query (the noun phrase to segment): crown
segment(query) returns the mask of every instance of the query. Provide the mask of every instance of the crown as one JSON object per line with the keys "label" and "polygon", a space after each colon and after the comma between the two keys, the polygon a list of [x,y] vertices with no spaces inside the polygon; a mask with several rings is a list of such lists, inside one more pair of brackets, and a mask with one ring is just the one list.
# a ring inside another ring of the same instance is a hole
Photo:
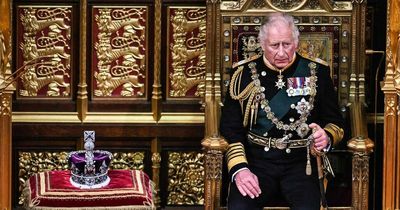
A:
{"label": "crown", "polygon": [[69,153],[68,158],[68,162],[71,172],[70,181],[73,186],[84,189],[90,189],[99,188],[109,185],[110,179],[108,176],[108,168],[112,158],[112,154],[108,151],[94,150],[95,135],[95,131],[84,131],[84,146],[85,150],[75,151]]}

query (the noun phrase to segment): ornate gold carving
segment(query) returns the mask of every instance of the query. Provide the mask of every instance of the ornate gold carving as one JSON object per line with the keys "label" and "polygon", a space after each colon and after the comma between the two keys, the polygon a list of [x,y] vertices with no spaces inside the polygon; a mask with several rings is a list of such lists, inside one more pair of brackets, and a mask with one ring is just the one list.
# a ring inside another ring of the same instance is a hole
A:
{"label": "ornate gold carving", "polygon": [[56,29],[63,30],[68,30],[68,34],[70,37],[70,26],[65,23],[64,20],[70,21],[70,20],[67,14],[71,12],[69,8],[63,8],[60,7],[56,8],[39,9],[33,8],[24,9],[25,14],[21,14],[21,19],[25,32],[30,36],[34,35],[38,32],[43,30],[47,28],[50,29],[49,35],[55,35],[57,38],[60,32]]}
{"label": "ornate gold carving", "polygon": [[152,160],[153,166],[152,164],[153,171],[153,175],[152,180],[155,184],[154,189],[156,195],[154,197],[154,202],[156,207],[159,207],[161,201],[160,198],[159,193],[160,189],[159,185],[160,183],[159,179],[160,169],[161,156],[160,153],[156,152],[152,154]]}
{"label": "ornate gold carving", "polygon": [[352,160],[352,180],[353,184],[352,189],[352,203],[356,210],[357,209],[368,209],[368,202],[369,173],[369,156],[368,156],[361,154],[354,154]]}
{"label": "ornate gold carving", "polygon": [[[18,152],[19,160],[19,170],[18,174],[19,184],[19,192],[21,193],[24,186],[28,178],[35,173],[52,170],[68,170],[68,152]],[[19,204],[23,204],[23,198],[21,195],[19,199]]]}
{"label": "ornate gold carving", "polygon": [[395,69],[394,82],[395,88],[397,93],[400,93],[400,32],[398,35],[397,43],[396,56],[397,60],[393,63],[395,63]]}
{"label": "ornate gold carving", "polygon": [[334,5],[334,9],[337,10],[344,10],[351,11],[353,8],[352,4],[349,2],[336,2],[335,0],[333,7]]}
{"label": "ornate gold carving", "polygon": [[[69,96],[70,94],[70,64],[70,55],[68,52],[71,48],[67,45],[71,37],[70,26],[65,23],[70,21],[71,8],[67,7],[47,8],[31,8],[23,8],[20,18],[24,30],[23,41],[19,44],[24,60],[25,70],[21,77],[22,86],[19,91],[19,96],[37,96],[39,91],[44,87],[47,86],[46,96]],[[37,60],[37,62],[30,64],[31,62]]]}
{"label": "ornate gold carving", "polygon": [[253,7],[256,8],[261,8],[265,6],[265,1],[263,0],[254,0],[253,3]]}
{"label": "ornate gold carving", "polygon": [[324,37],[319,34],[319,35],[311,37],[301,37],[299,43],[299,48],[298,50],[299,54],[312,59],[318,58],[329,63],[330,63],[331,58],[329,53],[328,53],[330,49],[328,48],[332,48],[330,41],[328,37]]}
{"label": "ornate gold carving", "polygon": [[374,145],[373,141],[367,138],[361,136],[353,138],[349,141],[347,146],[353,154],[352,161],[352,204],[355,209],[368,209],[368,204],[369,182],[369,154],[373,151]]}
{"label": "ornate gold carving", "polygon": [[169,180],[168,189],[169,194],[167,198],[167,205],[202,205],[204,202],[204,179],[203,154],[195,152],[168,152],[168,176]]}
{"label": "ornate gold carving", "polygon": [[244,36],[241,38],[243,43],[242,52],[244,53],[242,53],[245,59],[248,59],[256,55],[262,55],[262,50],[257,38],[255,35],[252,35],[248,36]]}
{"label": "ornate gold carving", "polygon": [[11,95],[7,94],[4,94],[0,93],[0,114],[3,116],[11,116],[11,102],[12,100]]}
{"label": "ornate gold carving", "polygon": [[247,0],[238,0],[234,1],[222,1],[221,4],[221,10],[237,10],[241,9],[241,8]]}
{"label": "ornate gold carving", "polygon": [[11,114],[11,100],[12,102],[11,94],[4,94],[3,91],[7,88],[6,85],[6,77],[8,76],[6,72],[10,70],[10,67],[9,60],[7,60],[7,55],[5,43],[4,36],[2,31],[0,31],[0,115],[3,116],[10,116]]}
{"label": "ornate gold carving", "polygon": [[205,157],[206,169],[207,167],[206,174],[206,179],[209,180],[220,180],[222,177],[222,169],[221,171],[223,160],[223,155],[221,150],[216,150],[210,149],[212,150],[208,150]]}
{"label": "ornate gold carving", "polygon": [[321,9],[321,6],[319,0],[308,0],[307,4],[305,6],[306,9],[315,9],[313,10],[317,9]]}
{"label": "ornate gold carving", "polygon": [[274,9],[278,11],[286,11],[284,12],[294,11],[299,9],[308,1],[306,0],[267,0],[268,5]]}
{"label": "ornate gold carving", "polygon": [[398,96],[392,95],[387,94],[385,98],[386,99],[385,102],[385,117],[388,116],[394,116],[396,113],[396,103],[397,99],[395,98]]}
{"label": "ornate gold carving", "polygon": [[[144,25],[146,21],[145,17],[146,13],[146,8],[124,8],[120,9],[114,8],[98,8],[98,14],[94,15],[98,31],[97,40],[94,45],[98,61],[97,65],[98,71],[95,71],[94,76],[96,80],[96,86],[93,94],[100,97],[118,95],[125,97],[139,96],[144,96],[145,92],[144,78],[146,77],[145,52],[146,29]],[[122,90],[116,90],[115,90],[121,87]]]}
{"label": "ornate gold carving", "polygon": [[131,153],[117,152],[118,153],[113,153],[113,158],[110,165],[110,168],[115,169],[130,169],[143,170],[144,168],[144,152],[135,152]]}
{"label": "ornate gold carving", "polygon": [[169,95],[173,97],[185,97],[191,89],[196,88],[194,95],[200,97],[204,97],[205,91],[205,77],[206,59],[205,55],[206,49],[206,9],[184,9],[180,8],[175,10],[174,15],[171,15],[171,20],[173,37],[173,41],[170,45],[171,59],[171,66],[172,68],[169,76],[170,80],[170,86]]}
{"label": "ornate gold carving", "polygon": [[66,89],[62,93],[63,96],[70,96],[70,84],[64,81],[65,77],[70,77],[68,70],[58,59],[54,59],[48,62],[43,62],[39,65],[29,65],[25,67],[25,72],[21,75],[21,80],[23,87],[18,93],[22,96],[38,96],[38,91],[47,85],[48,88],[46,96],[60,96],[60,91],[59,87],[62,87]]}

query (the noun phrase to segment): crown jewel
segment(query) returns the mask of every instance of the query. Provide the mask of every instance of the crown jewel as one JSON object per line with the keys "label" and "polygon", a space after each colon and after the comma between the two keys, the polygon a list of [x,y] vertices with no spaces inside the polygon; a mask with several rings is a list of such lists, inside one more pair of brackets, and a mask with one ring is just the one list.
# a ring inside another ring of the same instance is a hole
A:
{"label": "crown jewel", "polygon": [[71,176],[70,181],[73,186],[78,187],[84,189],[89,189],[100,188],[106,186],[110,182],[110,178],[108,176],[108,167],[112,159],[112,155],[109,151],[94,150],[95,135],[95,131],[84,131],[84,146],[85,150],[75,151],[69,153],[68,157],[68,161],[70,168],[71,172]]}

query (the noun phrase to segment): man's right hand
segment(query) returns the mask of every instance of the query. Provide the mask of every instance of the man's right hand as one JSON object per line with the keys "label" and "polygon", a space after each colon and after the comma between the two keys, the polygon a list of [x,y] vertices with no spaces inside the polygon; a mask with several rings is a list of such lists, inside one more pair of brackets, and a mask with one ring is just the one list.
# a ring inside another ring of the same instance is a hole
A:
{"label": "man's right hand", "polygon": [[260,190],[258,179],[256,175],[252,173],[249,169],[244,169],[246,170],[239,171],[235,176],[235,182],[238,189],[243,196],[247,196],[247,195],[252,198],[258,197],[261,193],[261,188]]}

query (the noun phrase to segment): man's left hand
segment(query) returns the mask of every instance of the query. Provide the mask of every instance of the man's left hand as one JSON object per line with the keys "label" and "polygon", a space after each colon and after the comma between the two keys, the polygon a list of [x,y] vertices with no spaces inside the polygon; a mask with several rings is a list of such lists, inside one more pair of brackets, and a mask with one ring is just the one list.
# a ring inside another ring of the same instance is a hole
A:
{"label": "man's left hand", "polygon": [[314,143],[314,147],[317,151],[321,151],[324,149],[328,146],[330,142],[329,137],[323,128],[321,128],[318,124],[314,123],[312,123],[308,126],[314,131],[312,135],[314,140],[313,145]]}

